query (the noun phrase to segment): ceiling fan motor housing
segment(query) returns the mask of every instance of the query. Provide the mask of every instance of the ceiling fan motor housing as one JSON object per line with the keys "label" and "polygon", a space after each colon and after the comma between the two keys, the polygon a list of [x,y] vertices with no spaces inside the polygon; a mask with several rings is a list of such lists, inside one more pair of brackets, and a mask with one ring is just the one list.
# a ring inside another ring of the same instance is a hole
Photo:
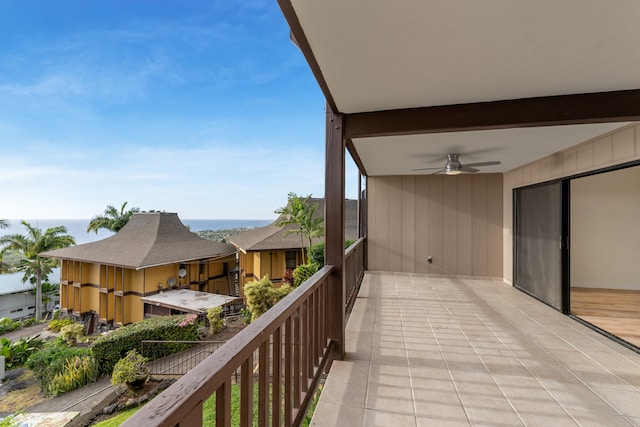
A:
{"label": "ceiling fan motor housing", "polygon": [[448,160],[446,165],[445,166],[445,173],[459,172],[460,171],[462,166],[458,159],[459,155],[457,154],[448,154],[447,157]]}

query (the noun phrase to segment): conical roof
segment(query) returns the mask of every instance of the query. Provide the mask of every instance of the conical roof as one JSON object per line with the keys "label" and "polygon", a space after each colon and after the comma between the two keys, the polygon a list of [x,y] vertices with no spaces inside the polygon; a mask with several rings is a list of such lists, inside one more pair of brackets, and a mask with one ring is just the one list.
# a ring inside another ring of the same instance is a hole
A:
{"label": "conical roof", "polygon": [[[288,225],[284,227],[280,227],[276,226],[280,218],[266,226],[253,229],[228,237],[228,240],[240,250],[244,252],[251,251],[278,250],[298,250],[303,243],[299,234],[290,231],[298,228],[294,225]],[[346,240],[352,240],[357,238],[357,200],[347,199],[345,202],[345,213],[346,217],[345,232]],[[314,213],[314,217],[324,216],[324,198],[310,198],[306,203],[318,205]],[[323,241],[323,237],[313,238],[313,243],[315,243]]]}
{"label": "conical roof", "polygon": [[200,259],[216,258],[233,254],[237,251],[233,245],[204,239],[194,234],[181,222],[176,213],[156,212],[135,213],[126,225],[115,235],[99,241],[74,246],[42,253],[40,255],[46,257],[118,266],[133,269],[141,269],[159,265],[163,265]]}

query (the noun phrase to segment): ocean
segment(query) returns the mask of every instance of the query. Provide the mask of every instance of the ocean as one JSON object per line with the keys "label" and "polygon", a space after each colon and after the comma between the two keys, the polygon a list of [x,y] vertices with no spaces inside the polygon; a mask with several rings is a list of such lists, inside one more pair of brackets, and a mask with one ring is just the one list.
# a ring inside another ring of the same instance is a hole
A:
{"label": "ocean", "polygon": [[[98,235],[94,232],[88,233],[86,232],[90,219],[28,219],[26,220],[31,226],[40,228],[44,231],[49,228],[62,225],[66,227],[69,234],[75,238],[77,244],[81,244],[101,240],[114,234],[105,230],[99,230]],[[253,220],[249,219],[243,220],[230,219],[226,220],[222,219],[181,219],[182,223],[189,227],[193,231],[214,230],[249,227],[259,227],[267,225],[274,220],[260,219]],[[25,227],[21,224],[21,220],[8,220],[9,227],[5,229],[0,229],[0,236],[11,234],[24,234],[26,231]]]}
{"label": "ocean", "polygon": [[[114,234],[105,230],[100,230],[97,234],[94,232],[88,233],[86,232],[90,219],[27,219],[26,221],[33,227],[38,227],[44,231],[49,228],[62,225],[66,227],[69,234],[75,238],[77,244],[87,243],[104,239]],[[248,219],[244,220],[228,219],[230,220],[210,219],[181,219],[182,223],[189,227],[191,231],[215,230],[250,227],[259,227],[267,225],[274,221],[270,219],[256,220]],[[24,286],[29,287],[29,285],[22,285],[21,280],[24,273],[18,273],[14,274],[0,274],[0,294]],[[21,220],[7,220],[9,227],[5,229],[0,229],[0,236],[11,234],[26,234],[26,228],[21,224]],[[58,275],[57,271],[48,276],[50,280],[53,284],[58,282]]]}

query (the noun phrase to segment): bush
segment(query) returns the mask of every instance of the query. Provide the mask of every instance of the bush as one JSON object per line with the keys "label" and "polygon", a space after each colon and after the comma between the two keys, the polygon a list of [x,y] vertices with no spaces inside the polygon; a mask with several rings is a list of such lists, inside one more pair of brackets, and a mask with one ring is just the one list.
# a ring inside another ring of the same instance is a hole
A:
{"label": "bush", "polygon": [[45,395],[50,392],[49,386],[53,381],[54,377],[65,372],[65,366],[68,360],[79,359],[83,359],[87,357],[91,357],[91,351],[87,348],[80,348],[68,347],[61,338],[47,342],[41,350],[31,355],[25,365],[30,369],[34,371],[36,377],[40,383],[41,389]]}
{"label": "bush", "polygon": [[294,282],[294,286],[296,287],[303,283],[314,274],[318,271],[319,265],[315,263],[311,262],[310,263],[304,264],[299,265],[293,272]]}
{"label": "bush", "polygon": [[224,321],[221,316],[222,314],[222,307],[218,306],[217,307],[209,308],[207,312],[207,317],[209,321],[210,327],[210,334],[213,335],[221,332],[224,326]]}
{"label": "bush", "polygon": [[293,269],[287,268],[284,273],[283,277],[282,282],[291,285],[293,285]]}
{"label": "bush", "polygon": [[325,242],[319,242],[319,243],[312,245],[309,250],[309,262],[312,262],[320,266],[324,266],[324,258]]}
{"label": "bush", "polygon": [[61,327],[60,331],[62,339],[70,346],[74,346],[85,334],[84,325],[79,323],[73,323]]}
{"label": "bush", "polygon": [[[324,266],[325,264],[324,260],[325,256],[325,242],[319,242],[319,243],[312,245],[309,250],[309,262],[317,264],[319,266]],[[345,241],[344,249],[347,249],[357,240],[349,239]]]}
{"label": "bush", "polygon": [[47,329],[57,333],[58,331],[59,333],[62,328],[63,327],[75,323],[72,319],[66,318],[62,319],[55,319],[51,321],[48,325]]}
{"label": "bush", "polygon": [[[110,375],[116,363],[132,349],[140,348],[143,340],[190,341],[197,341],[199,337],[199,326],[197,321],[187,321],[187,316],[181,315],[179,316],[168,316],[148,319],[116,329],[94,341],[91,347],[101,374]],[[155,350],[151,349],[150,353],[145,355],[151,360],[184,350],[191,347],[191,344],[176,344],[159,347]]]}
{"label": "bush", "polygon": [[46,385],[46,390],[42,391],[49,396],[58,396],[69,391],[74,390],[95,381],[97,377],[97,369],[94,358],[88,354],[83,356],[75,356],[69,359],[64,362],[62,371],[55,375]]}
{"label": "bush", "polygon": [[5,317],[1,318],[0,319],[0,334],[4,334],[19,328],[20,327],[20,323],[18,322],[14,322],[12,319]]}
{"label": "bush", "polygon": [[5,356],[5,364],[8,369],[11,369],[19,367],[25,364],[31,355],[37,352],[44,345],[45,341],[39,338],[39,334],[35,336],[27,338],[21,338],[13,342],[5,337],[0,337],[0,356]]}
{"label": "bush", "polygon": [[149,374],[149,369],[147,365],[148,359],[140,355],[135,349],[129,351],[126,356],[119,360],[114,367],[111,382],[114,385],[131,383],[142,378],[146,378]]}
{"label": "bush", "polygon": [[274,288],[272,283],[266,274],[262,279],[245,284],[244,290],[245,297],[249,312],[251,313],[251,321],[255,320],[285,296],[294,289],[286,283],[279,288]]}

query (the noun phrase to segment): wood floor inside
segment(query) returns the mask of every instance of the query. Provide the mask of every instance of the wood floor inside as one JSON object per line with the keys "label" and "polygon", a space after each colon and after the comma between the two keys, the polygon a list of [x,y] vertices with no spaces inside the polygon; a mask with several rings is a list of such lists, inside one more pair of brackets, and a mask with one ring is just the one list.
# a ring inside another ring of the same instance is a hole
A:
{"label": "wood floor inside", "polygon": [[587,288],[572,287],[570,296],[571,314],[576,316],[640,348],[640,291]]}

